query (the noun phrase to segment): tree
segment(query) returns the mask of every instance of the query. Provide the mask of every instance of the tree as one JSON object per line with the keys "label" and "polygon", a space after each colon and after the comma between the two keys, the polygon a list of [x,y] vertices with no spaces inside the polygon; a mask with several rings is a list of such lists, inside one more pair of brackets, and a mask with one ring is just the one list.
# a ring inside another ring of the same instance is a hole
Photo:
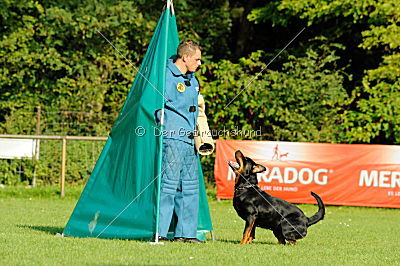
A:
{"label": "tree", "polygon": [[341,142],[358,142],[395,144],[400,143],[399,128],[396,122],[400,115],[400,110],[398,106],[399,92],[400,65],[399,61],[400,55],[398,51],[400,36],[399,20],[400,8],[396,0],[382,1],[359,0],[355,1],[346,0],[342,1],[284,0],[268,2],[264,7],[255,9],[249,16],[250,20],[260,23],[264,21],[272,21],[273,25],[289,25],[293,19],[300,19],[306,22],[308,26],[332,43],[340,43],[346,48],[343,53],[338,54],[341,58],[342,66],[349,65],[346,71],[353,77],[353,81],[344,83],[347,90],[352,96],[352,101],[342,116],[342,127],[345,132],[342,137]]}

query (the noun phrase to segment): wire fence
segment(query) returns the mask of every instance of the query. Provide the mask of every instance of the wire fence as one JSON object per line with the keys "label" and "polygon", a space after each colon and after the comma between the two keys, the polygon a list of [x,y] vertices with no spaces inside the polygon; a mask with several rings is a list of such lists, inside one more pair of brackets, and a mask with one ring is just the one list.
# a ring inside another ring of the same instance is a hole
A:
{"label": "wire fence", "polygon": [[[55,136],[81,136],[106,137],[110,131],[114,122],[117,118],[117,114],[98,113],[66,110],[67,111],[48,111],[41,108],[32,111],[20,110],[10,114],[6,118],[6,122],[0,130],[0,134]],[[39,158],[13,159],[0,159],[0,184],[12,185],[21,184],[27,185],[46,184],[56,185],[60,183],[62,156],[62,144],[59,140],[41,139],[39,147]],[[66,152],[65,171],[65,181],[68,183],[85,183],[89,177],[104,146],[105,141],[85,139],[77,141],[68,141]]]}

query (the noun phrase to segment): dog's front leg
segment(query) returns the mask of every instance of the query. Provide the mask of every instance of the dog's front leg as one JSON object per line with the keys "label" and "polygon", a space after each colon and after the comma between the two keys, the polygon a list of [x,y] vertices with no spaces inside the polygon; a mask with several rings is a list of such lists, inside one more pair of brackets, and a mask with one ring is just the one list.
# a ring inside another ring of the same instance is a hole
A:
{"label": "dog's front leg", "polygon": [[255,232],[256,226],[254,223],[254,225],[251,232],[247,242],[248,244],[252,243],[252,242],[255,238]]}
{"label": "dog's front leg", "polygon": [[244,231],[242,240],[240,244],[246,244],[251,243],[252,240],[251,235],[253,228],[255,224],[256,218],[255,216],[250,216],[246,222],[245,230]]}
{"label": "dog's front leg", "polygon": [[273,232],[276,238],[278,239],[279,243],[280,244],[281,244],[285,245],[286,243],[285,239],[282,233],[282,229],[280,228],[276,228],[278,229],[274,229]]}
{"label": "dog's front leg", "polygon": [[246,233],[248,229],[249,225],[249,223],[247,220],[245,223],[245,227],[243,232],[243,236],[242,240],[240,244],[245,244],[247,241],[246,237]]}

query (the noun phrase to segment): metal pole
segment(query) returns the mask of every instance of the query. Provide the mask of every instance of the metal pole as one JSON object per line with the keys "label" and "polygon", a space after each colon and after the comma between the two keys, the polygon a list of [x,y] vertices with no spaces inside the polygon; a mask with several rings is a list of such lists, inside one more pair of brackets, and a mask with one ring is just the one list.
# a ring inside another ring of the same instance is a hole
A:
{"label": "metal pole", "polygon": [[214,231],[210,231],[211,236],[212,240],[213,241],[217,241],[217,239],[215,237]]}
{"label": "metal pole", "polygon": [[[159,138],[159,147],[158,168],[159,172],[156,174],[158,174],[157,183],[157,194],[156,215],[156,219],[155,238],[155,242],[153,242],[157,244],[159,243],[158,239],[159,235],[159,225],[160,207],[161,181],[162,177],[161,177],[163,169],[161,168],[163,167],[162,162],[163,140],[163,133]],[[164,105],[165,107],[164,95],[161,100],[162,101],[162,105],[160,121],[160,126],[161,132],[163,131],[164,123]],[[169,20],[170,15],[168,14],[167,13],[166,20],[166,36],[168,36]],[[167,43],[165,43],[164,54],[164,58],[168,58],[167,55]],[[165,71],[164,71],[162,76],[162,80],[164,80],[164,88],[163,94],[165,94]],[[170,8],[171,3],[172,5],[172,0],[168,0],[167,3],[167,9]],[[167,39],[166,42],[168,41]]]}
{"label": "metal pole", "polygon": [[[38,162],[39,158],[40,144],[40,140],[38,139],[36,139],[35,147],[34,164],[34,174],[32,182],[32,186],[35,187],[36,187],[36,172],[37,168],[36,165]],[[36,135],[40,135],[41,114],[41,108],[39,105],[37,108],[37,116],[36,131]]]}
{"label": "metal pole", "polygon": [[172,0],[167,0],[167,9],[170,9],[171,14],[174,15],[174,11],[173,2]]}
{"label": "metal pole", "polygon": [[65,179],[66,161],[66,153],[67,143],[67,139],[64,137],[62,140],[62,158],[61,175],[61,197],[64,197],[65,195]]}

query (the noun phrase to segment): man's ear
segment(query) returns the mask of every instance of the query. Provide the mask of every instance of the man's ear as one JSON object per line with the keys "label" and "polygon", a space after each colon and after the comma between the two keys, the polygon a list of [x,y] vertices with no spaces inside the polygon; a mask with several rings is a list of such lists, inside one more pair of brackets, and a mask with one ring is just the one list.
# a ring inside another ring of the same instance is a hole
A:
{"label": "man's ear", "polygon": [[254,164],[252,171],[252,173],[258,173],[263,172],[267,169],[265,167],[259,164],[255,165]]}

